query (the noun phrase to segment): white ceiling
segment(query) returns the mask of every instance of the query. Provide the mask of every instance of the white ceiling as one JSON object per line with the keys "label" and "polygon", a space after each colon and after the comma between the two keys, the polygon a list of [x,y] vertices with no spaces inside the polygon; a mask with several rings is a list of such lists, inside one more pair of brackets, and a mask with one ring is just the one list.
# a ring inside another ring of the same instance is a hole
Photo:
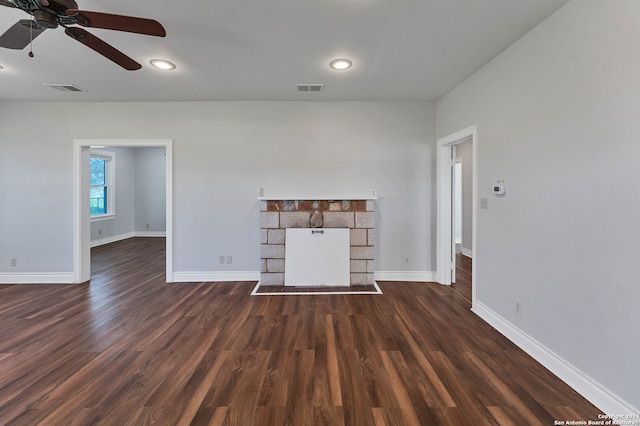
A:
{"label": "white ceiling", "polygon": [[[161,38],[97,29],[88,30],[142,64],[142,70],[126,71],[64,34],[64,28],[47,30],[33,42],[34,59],[27,56],[29,49],[21,50],[0,49],[0,101],[199,101],[222,100],[373,100],[410,101],[437,100],[564,4],[567,0],[193,0],[77,0],[80,9],[156,19],[166,27],[167,37]],[[28,15],[17,9],[0,7],[0,33]],[[348,57],[355,63],[349,71],[333,71],[327,66],[331,59]],[[172,60],[178,67],[172,71],[158,71],[148,64],[153,57]],[[297,93],[297,83],[324,83],[324,93]],[[75,84],[87,93],[61,92],[45,87],[46,83]]]}

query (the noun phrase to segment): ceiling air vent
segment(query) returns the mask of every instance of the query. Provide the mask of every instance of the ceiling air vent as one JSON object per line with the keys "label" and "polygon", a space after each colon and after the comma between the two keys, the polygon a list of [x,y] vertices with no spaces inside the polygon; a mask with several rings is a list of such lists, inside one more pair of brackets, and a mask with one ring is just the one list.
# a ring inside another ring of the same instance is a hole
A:
{"label": "ceiling air vent", "polygon": [[70,84],[45,84],[47,83],[43,84],[43,85],[59,91],[70,92],[86,92],[86,91],[74,85]]}
{"label": "ceiling air vent", "polygon": [[296,87],[297,85],[298,92],[321,93],[323,90],[323,84],[297,84]]}

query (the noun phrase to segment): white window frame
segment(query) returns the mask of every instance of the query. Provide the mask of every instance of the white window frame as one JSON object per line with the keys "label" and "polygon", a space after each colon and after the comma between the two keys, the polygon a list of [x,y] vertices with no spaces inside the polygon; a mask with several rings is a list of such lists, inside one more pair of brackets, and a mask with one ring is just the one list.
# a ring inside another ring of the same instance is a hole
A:
{"label": "white window frame", "polygon": [[111,151],[101,150],[102,149],[90,148],[90,157],[97,158],[106,161],[105,168],[106,177],[105,184],[107,188],[107,214],[90,215],[91,222],[96,221],[105,220],[114,218],[116,214],[115,209],[115,198],[116,194],[115,175],[115,153]]}

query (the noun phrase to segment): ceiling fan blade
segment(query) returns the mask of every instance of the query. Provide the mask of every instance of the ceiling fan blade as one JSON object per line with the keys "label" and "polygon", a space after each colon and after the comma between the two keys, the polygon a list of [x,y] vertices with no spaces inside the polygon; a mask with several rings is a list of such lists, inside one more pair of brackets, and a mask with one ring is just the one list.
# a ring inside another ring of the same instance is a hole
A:
{"label": "ceiling fan blade", "polygon": [[123,53],[94,35],[81,28],[73,27],[69,27],[64,30],[66,34],[71,37],[102,55],[124,68],[128,70],[137,70],[141,68],[141,65]]}
{"label": "ceiling fan blade", "polygon": [[99,28],[136,33],[161,37],[166,37],[166,32],[163,26],[157,20],[119,15],[73,9],[66,9],[67,16],[75,16],[77,19],[77,24],[87,27]]}
{"label": "ceiling fan blade", "polygon": [[37,25],[33,20],[24,19],[19,21],[11,27],[3,34],[0,37],[0,47],[19,50],[24,48],[29,45],[31,41],[44,31],[46,29]]}

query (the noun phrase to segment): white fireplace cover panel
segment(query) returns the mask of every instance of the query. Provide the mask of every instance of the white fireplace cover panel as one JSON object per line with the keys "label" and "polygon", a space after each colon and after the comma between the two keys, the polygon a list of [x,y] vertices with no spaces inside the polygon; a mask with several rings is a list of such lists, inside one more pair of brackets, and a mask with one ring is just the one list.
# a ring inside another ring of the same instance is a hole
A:
{"label": "white fireplace cover panel", "polygon": [[287,228],[285,246],[285,286],[350,286],[350,229],[346,228]]}

